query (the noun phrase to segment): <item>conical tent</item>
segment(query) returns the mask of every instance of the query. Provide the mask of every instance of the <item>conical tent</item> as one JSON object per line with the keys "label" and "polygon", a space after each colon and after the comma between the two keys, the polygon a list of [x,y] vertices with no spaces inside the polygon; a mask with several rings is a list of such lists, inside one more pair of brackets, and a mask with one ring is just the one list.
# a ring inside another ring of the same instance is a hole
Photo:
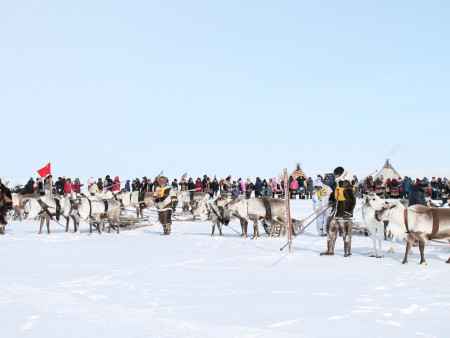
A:
{"label": "conical tent", "polygon": [[382,177],[383,181],[383,186],[388,178],[392,180],[394,179],[398,179],[401,177],[398,173],[392,166],[387,158],[385,164],[377,174],[374,179],[375,180],[379,177],[383,176]]}
{"label": "conical tent", "polygon": [[291,174],[294,179],[300,176],[306,178],[308,178],[306,174],[305,174],[301,168],[301,167],[299,163],[296,164],[296,169],[291,173],[293,174]]}

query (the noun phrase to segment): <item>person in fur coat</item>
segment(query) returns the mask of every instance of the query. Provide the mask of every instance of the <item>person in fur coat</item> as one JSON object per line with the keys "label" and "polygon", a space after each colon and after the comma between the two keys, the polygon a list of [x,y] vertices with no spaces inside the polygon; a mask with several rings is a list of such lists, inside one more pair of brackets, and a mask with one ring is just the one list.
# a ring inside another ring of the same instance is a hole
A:
{"label": "person in fur coat", "polygon": [[172,218],[172,210],[175,206],[177,201],[177,195],[172,186],[167,183],[167,178],[164,176],[159,176],[159,185],[155,191],[155,204],[158,211],[159,221],[163,227],[163,231],[164,235],[170,235],[171,230]]}
{"label": "person in fur coat", "polygon": [[328,235],[327,242],[327,250],[319,255],[334,255],[334,249],[338,231],[342,233],[344,244],[344,256],[346,257],[351,256],[351,247],[352,225],[353,211],[356,203],[351,182],[353,176],[350,174],[341,167],[338,167],[333,171],[336,178],[336,188],[330,196],[329,201],[333,208],[332,213],[327,222],[327,231]]}
{"label": "person in fur coat", "polygon": [[6,187],[3,183],[1,179],[0,180],[0,234],[4,234],[6,223],[7,225],[7,220],[6,216],[7,212],[11,210],[12,208],[12,197],[10,189]]}

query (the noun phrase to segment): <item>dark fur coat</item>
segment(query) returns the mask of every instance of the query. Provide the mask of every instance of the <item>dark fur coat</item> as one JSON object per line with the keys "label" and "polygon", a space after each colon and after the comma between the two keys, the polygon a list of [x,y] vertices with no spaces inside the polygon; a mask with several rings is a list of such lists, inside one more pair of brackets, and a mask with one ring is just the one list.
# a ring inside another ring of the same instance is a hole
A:
{"label": "dark fur coat", "polygon": [[349,215],[353,216],[353,212],[356,202],[353,191],[353,188],[350,182],[346,180],[343,180],[338,182],[338,187],[344,188],[344,197],[347,199],[344,201],[336,201],[335,196],[335,191],[331,194],[329,199],[330,203],[334,204],[334,210],[336,210],[335,217],[342,218]]}
{"label": "dark fur coat", "polygon": [[1,225],[5,225],[7,224],[6,213],[10,210],[12,209],[12,198],[10,189],[5,186],[5,185],[1,184],[0,187],[0,223]]}

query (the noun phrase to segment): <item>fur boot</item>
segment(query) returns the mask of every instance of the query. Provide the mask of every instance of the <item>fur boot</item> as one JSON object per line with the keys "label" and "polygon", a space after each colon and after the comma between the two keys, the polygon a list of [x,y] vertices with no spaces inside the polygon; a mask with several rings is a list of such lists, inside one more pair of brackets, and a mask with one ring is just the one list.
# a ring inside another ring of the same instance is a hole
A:
{"label": "fur boot", "polygon": [[344,257],[352,256],[351,255],[351,247],[352,227],[352,222],[350,221],[344,221],[342,225],[343,234],[344,244]]}
{"label": "fur boot", "polygon": [[333,218],[329,217],[327,220],[328,222],[327,227],[328,231],[327,250],[319,255],[334,255],[334,249],[338,231],[339,231],[339,224],[337,220]]}
{"label": "fur boot", "polygon": [[335,246],[333,245],[331,240],[329,238],[327,241],[327,251],[320,253],[321,256],[325,256],[330,255],[328,256],[334,255],[334,252],[332,248]]}

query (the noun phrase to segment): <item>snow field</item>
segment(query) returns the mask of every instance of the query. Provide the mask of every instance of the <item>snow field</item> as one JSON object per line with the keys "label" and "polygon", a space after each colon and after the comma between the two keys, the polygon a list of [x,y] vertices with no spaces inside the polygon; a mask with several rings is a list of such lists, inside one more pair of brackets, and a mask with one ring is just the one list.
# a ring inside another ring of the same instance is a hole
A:
{"label": "snow field", "polygon": [[[224,227],[224,236],[211,238],[211,222],[174,222],[171,236],[160,236],[160,225],[116,233],[88,236],[88,225],[81,222],[81,235],[65,233],[62,227],[52,221],[52,234],[37,235],[38,221],[9,222],[6,235],[0,237],[0,258],[2,270],[0,281],[0,318],[1,336],[76,337],[83,335],[90,337],[136,337],[145,336],[172,337],[218,337],[379,336],[443,336],[447,334],[447,324],[450,317],[450,294],[449,265],[445,264],[450,254],[449,247],[426,247],[427,266],[419,266],[419,253],[416,247],[408,265],[401,265],[406,245],[397,242],[394,255],[386,252],[391,242],[383,241],[384,259],[368,258],[372,250],[371,238],[355,233],[352,242],[353,257],[343,258],[343,238],[337,238],[335,256],[322,258],[318,254],[326,249],[326,238],[317,237],[315,224],[311,224],[305,232],[294,240],[292,252],[279,250],[285,243],[285,239],[268,239],[265,234],[255,240],[241,238],[233,231]],[[294,200],[291,204],[291,216],[301,220],[312,212],[312,201]],[[236,220],[229,225],[240,231],[240,224]],[[249,233],[253,235],[253,224],[249,221]],[[360,211],[355,218],[361,220]]]}

